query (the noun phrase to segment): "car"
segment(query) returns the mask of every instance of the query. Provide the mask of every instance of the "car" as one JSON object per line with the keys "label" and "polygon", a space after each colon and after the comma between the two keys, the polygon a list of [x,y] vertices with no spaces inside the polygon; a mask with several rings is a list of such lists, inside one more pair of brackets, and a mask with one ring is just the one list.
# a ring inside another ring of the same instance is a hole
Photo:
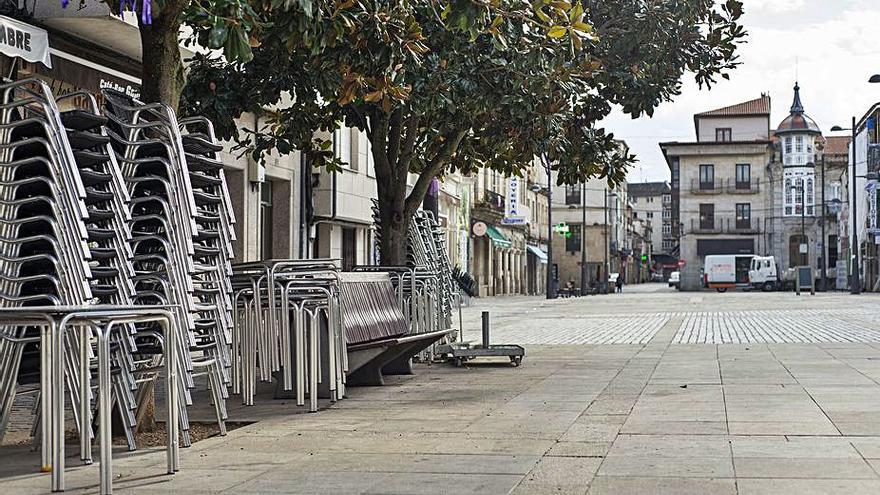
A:
{"label": "car", "polygon": [[680,282],[680,273],[679,271],[675,271],[670,274],[668,281],[668,286],[671,287],[679,288]]}

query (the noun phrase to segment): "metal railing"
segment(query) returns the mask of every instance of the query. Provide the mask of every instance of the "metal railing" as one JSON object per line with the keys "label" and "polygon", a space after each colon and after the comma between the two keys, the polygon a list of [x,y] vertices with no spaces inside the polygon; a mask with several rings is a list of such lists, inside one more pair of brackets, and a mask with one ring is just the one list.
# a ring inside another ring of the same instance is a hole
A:
{"label": "metal railing", "polygon": [[752,194],[760,192],[760,180],[738,181],[729,177],[724,179],[716,179],[710,182],[701,181],[697,179],[691,179],[690,190],[691,194],[719,194],[723,193],[736,194]]}

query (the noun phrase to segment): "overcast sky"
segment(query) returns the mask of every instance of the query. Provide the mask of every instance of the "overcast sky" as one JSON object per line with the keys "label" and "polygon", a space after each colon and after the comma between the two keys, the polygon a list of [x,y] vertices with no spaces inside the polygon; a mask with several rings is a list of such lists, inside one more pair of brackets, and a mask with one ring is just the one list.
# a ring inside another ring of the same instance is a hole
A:
{"label": "overcast sky", "polygon": [[669,179],[669,172],[657,143],[664,141],[694,141],[693,114],[757,98],[764,92],[770,93],[772,109],[771,127],[775,127],[788,113],[791,105],[796,72],[800,83],[802,100],[807,114],[814,118],[826,135],[834,124],[848,127],[853,115],[860,119],[871,104],[880,101],[880,84],[867,84],[869,76],[880,72],[880,44],[877,33],[880,22],[880,0],[744,0],[745,14],[742,21],[749,34],[747,42],[739,47],[741,66],[732,72],[730,81],[722,80],[709,91],[698,89],[691,75],[686,76],[682,94],[673,101],[662,104],[651,118],[632,119],[621,113],[609,117],[604,123],[607,129],[626,141],[640,160],[630,171],[628,181],[635,182]]}

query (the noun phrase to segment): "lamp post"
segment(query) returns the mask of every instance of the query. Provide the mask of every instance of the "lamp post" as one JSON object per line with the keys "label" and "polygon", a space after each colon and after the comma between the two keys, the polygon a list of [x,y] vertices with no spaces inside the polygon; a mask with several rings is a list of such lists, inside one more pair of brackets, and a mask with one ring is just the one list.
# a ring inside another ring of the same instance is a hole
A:
{"label": "lamp post", "polygon": [[821,160],[821,201],[822,205],[820,221],[821,231],[821,252],[819,260],[819,266],[821,277],[820,291],[826,291],[826,255],[828,251],[826,244],[826,229],[825,225],[826,221],[825,177],[825,160],[824,147],[820,147],[820,151],[822,151]]}
{"label": "lamp post", "polygon": [[581,282],[580,293],[582,296],[587,294],[587,267],[586,244],[586,228],[587,216],[586,193],[586,183],[582,182],[581,194],[582,210],[582,220],[580,232],[581,242]]}
{"label": "lamp post", "polygon": [[603,293],[608,294],[609,273],[610,269],[609,260],[609,238],[608,240],[609,233],[608,229],[609,213],[609,208],[608,197],[617,197],[616,192],[609,192],[606,187],[604,190],[604,215],[605,219],[604,224],[604,254],[603,281],[604,279],[603,288]]}
{"label": "lamp post", "polygon": [[[851,127],[847,129],[840,126],[832,126],[831,131],[851,130],[852,164],[851,179],[852,199],[850,206],[851,214],[852,234],[851,245],[852,273],[850,291],[851,294],[860,294],[861,290],[859,258],[859,250],[857,224],[857,179],[856,156],[856,119],[853,115]],[[880,76],[876,75],[871,77],[870,82],[880,82]]]}
{"label": "lamp post", "polygon": [[548,235],[547,252],[548,262],[546,278],[546,299],[557,299],[557,294],[552,251],[553,233],[552,208],[552,169],[545,153],[541,158],[547,173],[548,222]]}
{"label": "lamp post", "polygon": [[608,250],[609,249],[608,242],[608,191],[606,187],[604,190],[604,216],[603,231],[604,249],[603,258],[604,256],[603,265],[603,293],[608,294],[608,283],[609,279],[608,272],[609,265],[608,260],[609,255]]}

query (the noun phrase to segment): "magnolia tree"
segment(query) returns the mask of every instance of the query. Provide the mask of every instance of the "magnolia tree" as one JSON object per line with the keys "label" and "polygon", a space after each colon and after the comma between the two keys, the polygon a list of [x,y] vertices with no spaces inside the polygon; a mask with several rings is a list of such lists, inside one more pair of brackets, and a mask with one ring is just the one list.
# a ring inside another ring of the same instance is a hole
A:
{"label": "magnolia tree", "polygon": [[[690,72],[702,88],[711,84],[737,66],[736,47],[746,34],[738,23],[743,11],[740,1],[674,0],[655,2],[612,0],[582,2],[498,0],[414,0],[400,2],[338,1],[318,6],[309,24],[298,18],[283,17],[259,30],[250,60],[234,62],[202,55],[195,58],[182,105],[189,111],[210,115],[224,138],[234,138],[258,159],[271,149],[284,153],[301,149],[315,166],[333,169],[339,166],[327,143],[315,138],[316,131],[331,131],[342,123],[366,131],[374,158],[382,233],[380,248],[382,264],[399,265],[405,261],[405,237],[410,219],[421,203],[432,179],[455,170],[468,174],[483,166],[511,175],[519,175],[540,155],[558,173],[559,183],[576,183],[592,177],[606,177],[611,185],[622,180],[633,157],[622,153],[611,135],[597,124],[617,106],[634,118],[652,114],[656,107],[679,93],[683,77]],[[267,120],[266,126],[241,134],[233,119],[246,111],[263,113]],[[408,173],[418,174],[416,183],[408,193]]]}

